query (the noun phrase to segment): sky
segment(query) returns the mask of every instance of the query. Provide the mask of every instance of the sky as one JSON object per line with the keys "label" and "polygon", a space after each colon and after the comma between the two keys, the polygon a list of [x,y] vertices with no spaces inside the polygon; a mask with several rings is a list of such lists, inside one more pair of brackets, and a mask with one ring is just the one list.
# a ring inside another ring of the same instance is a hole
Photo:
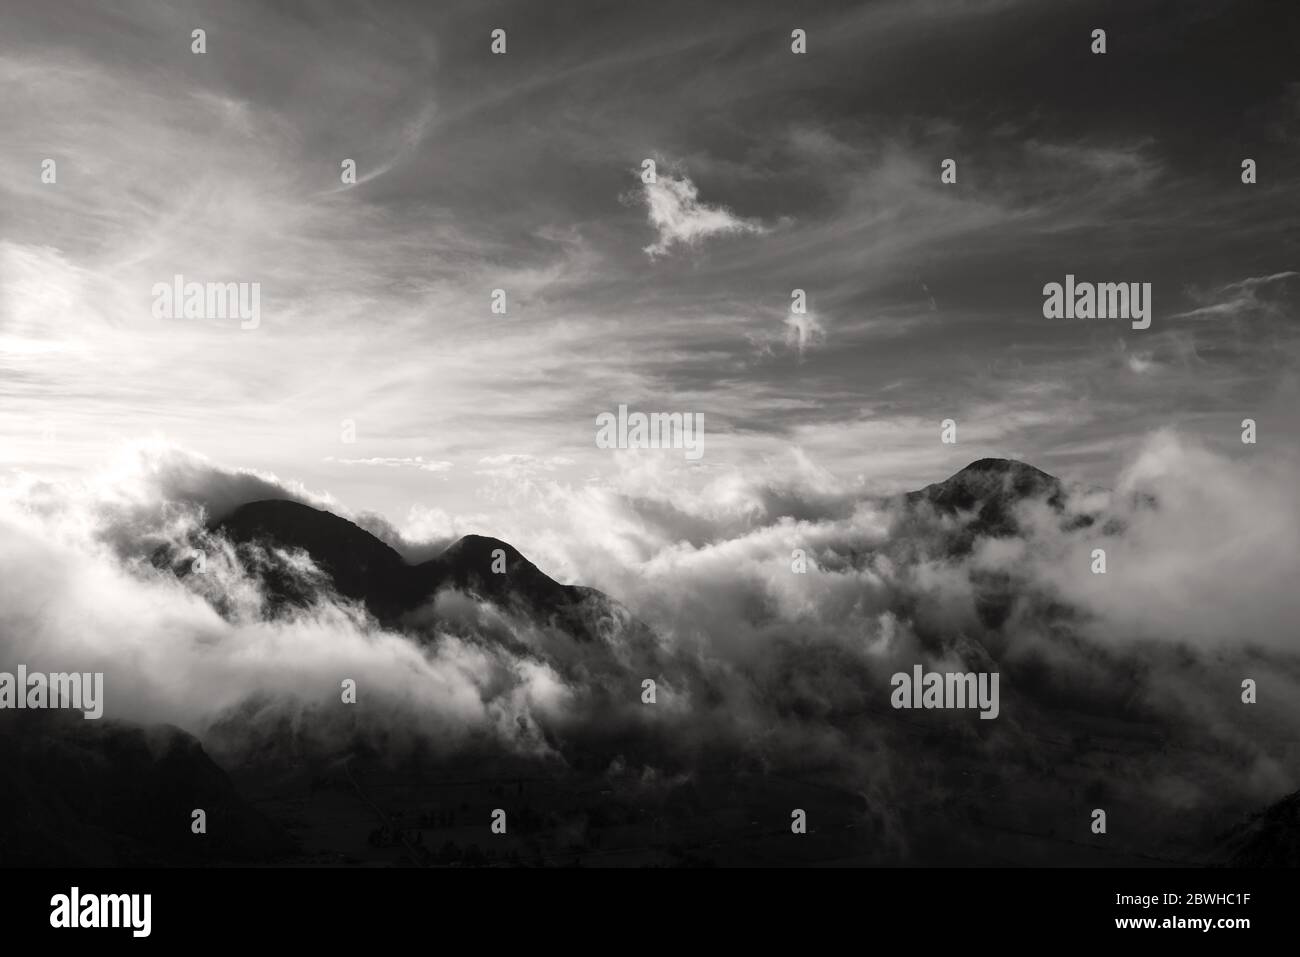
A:
{"label": "sky", "polygon": [[[1257,419],[1260,445],[1297,444],[1297,293],[1300,289],[1300,85],[1286,3],[880,0],[864,3],[472,3],[428,4],[4,3],[0,23],[0,475],[95,476],[133,443],[173,446],[229,467],[265,472],[391,521],[412,536],[500,528],[535,489],[711,489],[721,502],[744,496],[754,475],[817,489],[884,491],[922,487],[985,455],[1019,458],[1064,478],[1107,483],[1157,430],[1174,430],[1229,456],[1242,456],[1241,419]],[[595,446],[596,416],[619,408],[704,415],[705,455],[695,463],[676,450],[625,452]],[[1043,285],[1079,280],[1152,283],[1153,324],[1043,318]],[[178,274],[202,282],[259,283],[260,322],[155,317],[152,288]],[[957,422],[957,445],[940,443],[941,421]],[[806,290],[808,313],[791,314],[793,289]],[[1107,30],[1107,53],[1091,53],[1093,29]],[[943,159],[957,160],[957,182],[940,182]],[[791,30],[806,30],[807,53],[791,52]],[[1242,159],[1256,160],[1258,182],[1241,182]],[[506,291],[506,315],[492,313],[492,290]],[[206,52],[192,53],[191,30],[206,30]],[[356,184],[340,181],[344,160],[356,161]],[[506,53],[490,52],[496,28],[506,30]],[[41,182],[43,160],[56,160],[56,182]],[[643,160],[656,161],[657,182],[642,182]]]}

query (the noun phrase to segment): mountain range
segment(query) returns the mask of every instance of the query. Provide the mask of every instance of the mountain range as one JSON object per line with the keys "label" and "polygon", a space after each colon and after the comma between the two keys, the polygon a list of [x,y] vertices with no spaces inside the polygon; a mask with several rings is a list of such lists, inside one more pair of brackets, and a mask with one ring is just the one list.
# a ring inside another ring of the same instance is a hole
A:
{"label": "mountain range", "polygon": [[[14,860],[55,863],[195,863],[293,860],[299,852],[290,822],[302,808],[283,797],[302,786],[265,769],[241,772],[239,787],[206,753],[198,740],[174,728],[140,728],[105,719],[92,728],[27,714],[24,725],[7,724],[0,743],[13,786],[0,804],[0,852]],[[615,674],[614,686],[626,684],[627,661],[606,660],[604,629],[610,616],[619,616],[653,643],[651,633],[614,599],[593,588],[558,583],[506,541],[467,534],[427,561],[407,562],[397,550],[352,521],[288,498],[247,502],[211,522],[191,544],[202,548],[225,542],[259,583],[272,615],[291,614],[319,600],[323,588],[363,608],[382,626],[417,640],[438,616],[438,596],[456,592],[503,609],[519,618],[569,637],[582,656],[552,663],[562,675],[570,666],[586,676]],[[939,483],[894,498],[901,549],[923,539],[951,560],[968,554],[979,539],[1022,535],[1020,505],[1033,499],[1049,510],[1063,529],[1088,528],[1098,516],[1074,513],[1060,480],[1025,463],[1002,459],[980,459]],[[1205,863],[1295,865],[1296,802],[1294,795],[1217,838],[1215,846],[1199,855]],[[1007,574],[971,574],[972,596],[982,625],[995,631],[1007,621],[1020,587]],[[754,771],[728,760],[681,791],[688,801],[747,801],[734,783]],[[355,792],[373,806],[347,756],[310,760],[310,785]],[[565,788],[608,795],[606,779],[588,775],[575,745],[553,799],[562,808]],[[184,821],[197,805],[211,808],[222,836],[198,854],[184,838]],[[968,775],[991,776],[957,738],[936,746],[958,782]],[[152,563],[183,578],[193,573],[189,558],[173,547],[155,551]],[[614,747],[635,750],[643,740],[623,719],[603,722]],[[237,737],[261,719],[262,703],[254,702],[223,719]],[[1072,749],[1096,734],[1096,724],[1062,717],[1055,731],[1078,730]],[[644,795],[610,813],[638,821],[654,811]],[[1035,691],[1023,700],[1024,713],[1048,714],[1052,706],[1048,691]],[[797,720],[818,700],[815,686],[790,702]],[[429,773],[418,768],[391,780],[395,796]],[[611,700],[609,686],[596,682],[596,722]],[[999,840],[1014,832],[988,826],[980,840]],[[586,765],[605,769],[614,755],[602,751]],[[1044,785],[1039,801],[1054,808],[1056,792]],[[863,797],[849,792],[836,799],[855,807]],[[783,788],[778,776],[763,774],[764,787]],[[389,820],[382,831],[395,841],[400,829]],[[932,853],[947,860],[937,831]],[[261,795],[251,802],[242,795],[247,786]],[[448,851],[430,861],[460,860]],[[502,773],[526,773],[527,762]],[[903,741],[917,732],[902,724]],[[330,818],[332,805],[312,813]],[[1024,735],[1012,722],[1009,734]]]}
{"label": "mountain range", "polygon": [[[455,589],[521,613],[538,623],[556,626],[585,642],[598,636],[601,615],[617,602],[597,589],[557,583],[506,541],[479,535],[464,535],[431,560],[411,565],[391,546],[347,519],[288,498],[248,502],[210,525],[209,531],[226,539],[247,555],[256,549],[259,577],[273,606],[306,607],[315,599],[317,584],[305,580],[295,566],[265,549],[305,551],[340,596],[359,602],[382,624],[395,627],[445,589]],[[966,553],[977,538],[1018,535],[1016,508],[1024,499],[1040,499],[1064,517],[1067,497],[1058,479],[1022,462],[992,458],[975,461],[944,481],[901,496],[905,516],[923,512],[959,519],[945,545],[950,557]],[[160,551],[158,562],[169,562],[179,574],[185,574],[189,564]],[[1092,523],[1090,516],[1072,516],[1067,520],[1075,528]]]}

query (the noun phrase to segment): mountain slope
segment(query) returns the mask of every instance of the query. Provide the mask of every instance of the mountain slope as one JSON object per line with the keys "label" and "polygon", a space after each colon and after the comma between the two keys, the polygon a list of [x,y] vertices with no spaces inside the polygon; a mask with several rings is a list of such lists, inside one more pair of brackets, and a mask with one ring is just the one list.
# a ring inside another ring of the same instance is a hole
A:
{"label": "mountain slope", "polygon": [[1214,861],[1227,866],[1253,868],[1270,867],[1300,867],[1300,790],[1287,796],[1260,811],[1230,833],[1217,850]]}

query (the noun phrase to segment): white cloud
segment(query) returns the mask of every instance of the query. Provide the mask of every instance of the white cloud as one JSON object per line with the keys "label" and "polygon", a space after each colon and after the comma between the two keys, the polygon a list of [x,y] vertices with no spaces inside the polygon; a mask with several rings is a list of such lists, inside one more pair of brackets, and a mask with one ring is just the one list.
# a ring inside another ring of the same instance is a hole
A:
{"label": "white cloud", "polygon": [[[1297,271],[1284,271],[1265,276],[1249,277],[1240,281],[1226,284],[1208,293],[1192,293],[1193,297],[1205,303],[1195,308],[1173,315],[1169,318],[1208,319],[1243,317],[1261,314],[1268,315],[1279,314],[1276,298],[1285,298],[1287,291],[1287,281],[1300,276]],[[1279,285],[1280,289],[1271,288]]]}
{"label": "white cloud", "polygon": [[337,458],[329,455],[324,461],[342,465],[399,468],[415,468],[423,471],[434,472],[443,472],[452,468],[453,463],[442,460],[426,460],[423,456],[401,457]]}
{"label": "white cloud", "polygon": [[483,457],[479,460],[479,464],[487,467],[474,471],[479,475],[512,478],[527,476],[540,472],[552,472],[563,466],[574,465],[574,460],[565,456],[539,456],[523,453],[509,453]]}
{"label": "white cloud", "polygon": [[797,314],[792,313],[787,315],[784,321],[786,328],[786,342],[797,350],[801,358],[806,350],[825,339],[825,329],[816,315],[812,313]]}
{"label": "white cloud", "polygon": [[664,254],[675,244],[693,245],[711,236],[740,233],[762,233],[766,231],[760,223],[738,217],[724,207],[702,203],[698,197],[698,188],[685,174],[679,178],[669,175],[659,174],[654,183],[644,185],[643,194],[648,210],[650,222],[658,232],[658,240],[644,249],[652,257]]}

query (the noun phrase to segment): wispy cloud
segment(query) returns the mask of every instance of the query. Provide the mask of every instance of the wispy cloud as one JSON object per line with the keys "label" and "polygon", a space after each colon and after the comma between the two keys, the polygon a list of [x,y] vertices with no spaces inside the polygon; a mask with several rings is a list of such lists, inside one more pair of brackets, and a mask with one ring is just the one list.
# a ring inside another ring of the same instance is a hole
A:
{"label": "wispy cloud", "polygon": [[323,460],[332,463],[353,466],[363,466],[393,468],[413,468],[430,472],[443,472],[453,468],[453,463],[449,461],[435,460],[426,460],[423,456],[403,457],[337,458],[329,455]]}
{"label": "wispy cloud", "polygon": [[[1192,294],[1204,304],[1190,310],[1174,314],[1170,318],[1203,320],[1223,318],[1245,318],[1262,313],[1277,313],[1281,306],[1280,299],[1287,295],[1287,280],[1300,277],[1300,271],[1283,271],[1259,277],[1252,277],[1229,283],[1205,292],[1199,292]],[[1271,297],[1267,294],[1271,291],[1275,294]]]}

